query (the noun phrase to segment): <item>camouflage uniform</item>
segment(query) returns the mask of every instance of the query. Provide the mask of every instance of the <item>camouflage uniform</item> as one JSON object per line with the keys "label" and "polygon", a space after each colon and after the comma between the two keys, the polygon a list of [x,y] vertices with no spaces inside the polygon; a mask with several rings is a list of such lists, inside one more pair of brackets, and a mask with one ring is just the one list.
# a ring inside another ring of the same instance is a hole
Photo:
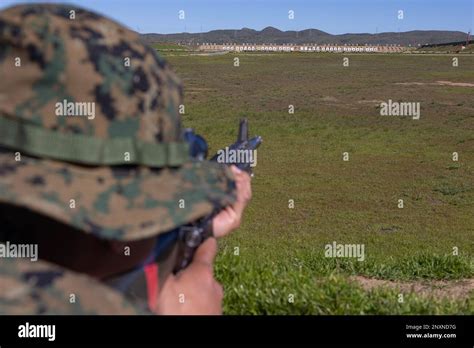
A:
{"label": "camouflage uniform", "polygon": [[[36,4],[15,6],[0,12],[0,195],[0,202],[27,208],[101,238],[124,240],[136,240],[157,235],[211,213],[214,208],[232,204],[235,200],[235,184],[231,173],[226,167],[208,162],[195,163],[189,160],[187,144],[183,140],[178,106],[182,103],[182,85],[168,65],[154,50],[141,42],[138,35],[113,21],[96,14],[73,6]],[[43,312],[32,305],[24,306],[4,295],[40,291],[47,297],[44,286],[35,290],[27,280],[28,266],[19,261],[13,263],[0,260],[0,313],[6,309]],[[58,103],[94,103],[95,117],[57,115]],[[50,283],[52,292],[65,290],[70,285],[54,276]],[[7,292],[17,287],[19,292]]]}
{"label": "camouflage uniform", "polygon": [[21,314],[27,315],[38,314],[57,314],[61,315],[70,314],[82,315],[99,314],[147,314],[130,303],[120,294],[103,285],[87,276],[65,270],[50,263],[42,261],[33,262],[25,260],[4,259],[0,261],[0,314],[10,314],[14,315]]}

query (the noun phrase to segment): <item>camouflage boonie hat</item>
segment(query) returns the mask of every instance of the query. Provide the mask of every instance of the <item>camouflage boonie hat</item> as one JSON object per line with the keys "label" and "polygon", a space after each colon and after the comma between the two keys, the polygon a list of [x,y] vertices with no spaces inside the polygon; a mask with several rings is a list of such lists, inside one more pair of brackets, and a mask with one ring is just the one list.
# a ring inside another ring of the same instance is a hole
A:
{"label": "camouflage boonie hat", "polygon": [[118,315],[148,314],[140,311],[126,300],[121,294],[87,276],[65,270],[59,267],[43,261],[30,262],[29,260],[5,259],[0,264],[0,315],[10,314],[11,315],[64,314],[89,315],[93,314],[108,315]]}
{"label": "camouflage boonie hat", "polygon": [[224,166],[208,162],[191,162],[183,138],[178,108],[182,101],[181,84],[166,62],[150,47],[141,42],[138,34],[100,15],[70,5],[32,4],[15,6],[0,12],[0,202],[25,207],[102,238],[125,240],[136,240],[162,233],[211,213],[214,208],[232,204],[235,200],[235,184],[230,170]]}

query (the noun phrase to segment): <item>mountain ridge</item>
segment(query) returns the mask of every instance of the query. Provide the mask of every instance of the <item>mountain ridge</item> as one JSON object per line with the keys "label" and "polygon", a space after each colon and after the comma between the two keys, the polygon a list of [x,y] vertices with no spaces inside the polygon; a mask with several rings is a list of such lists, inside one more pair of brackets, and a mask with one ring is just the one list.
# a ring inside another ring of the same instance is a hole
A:
{"label": "mountain ridge", "polygon": [[292,30],[283,31],[270,25],[261,30],[257,30],[249,28],[235,29],[220,29],[202,33],[176,33],[168,34],[146,33],[140,35],[147,43],[169,42],[185,44],[191,45],[204,42],[209,43],[221,44],[225,43],[284,44],[301,44],[306,43],[329,44],[378,44],[382,45],[395,44],[406,46],[410,45],[413,46],[429,44],[437,44],[449,42],[466,40],[468,34],[460,31],[432,30],[415,30],[403,32],[386,32],[373,34],[369,33],[357,33],[331,34],[317,29],[311,28],[298,31]]}

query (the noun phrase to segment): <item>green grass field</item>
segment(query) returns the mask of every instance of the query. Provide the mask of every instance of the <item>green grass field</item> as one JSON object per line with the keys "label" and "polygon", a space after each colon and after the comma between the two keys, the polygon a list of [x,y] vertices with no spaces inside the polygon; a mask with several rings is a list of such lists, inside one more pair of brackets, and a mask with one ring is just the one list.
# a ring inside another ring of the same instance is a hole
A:
{"label": "green grass field", "polygon": [[[474,83],[474,57],[459,56],[459,67],[452,67],[452,56],[368,55],[348,55],[350,67],[343,67],[343,56],[334,54],[227,54],[220,56],[171,56],[167,58],[184,82],[186,112],[183,118],[185,126],[192,127],[207,138],[213,151],[235,141],[239,117],[249,117],[251,135],[260,134],[265,140],[258,152],[258,161],[253,182],[253,197],[241,229],[221,241],[216,272],[225,289],[225,314],[425,314],[474,313],[474,294],[472,289],[474,269],[474,87],[439,85],[437,81]],[[353,280],[353,276],[363,276],[369,281],[376,279],[435,286],[435,281],[445,280],[448,285],[463,279],[469,283],[463,296],[445,296],[437,292],[418,292],[410,288],[378,287],[369,290]],[[421,116],[418,121],[407,117],[380,116],[379,103],[390,100],[421,103]],[[366,245],[364,262],[351,258],[328,258],[324,256],[324,246],[333,242]],[[452,152],[458,152],[460,161],[453,161]],[[399,198],[404,200],[404,209],[397,208]],[[234,57],[239,57],[240,67],[234,67]],[[349,161],[343,161],[343,152],[349,152]],[[295,114],[287,112],[290,104],[294,106]],[[294,209],[289,208],[289,200],[294,200]]]}

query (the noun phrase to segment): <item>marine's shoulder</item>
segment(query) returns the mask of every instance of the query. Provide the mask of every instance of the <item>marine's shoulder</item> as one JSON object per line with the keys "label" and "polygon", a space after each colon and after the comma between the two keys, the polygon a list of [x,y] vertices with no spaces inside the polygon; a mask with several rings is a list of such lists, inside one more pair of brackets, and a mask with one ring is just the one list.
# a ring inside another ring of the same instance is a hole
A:
{"label": "marine's shoulder", "polygon": [[82,315],[98,314],[103,315],[120,315],[145,314],[136,308],[119,293],[88,276],[70,271],[44,261],[33,262],[29,260],[15,259],[2,259],[0,263],[0,314],[29,315],[39,314]]}

